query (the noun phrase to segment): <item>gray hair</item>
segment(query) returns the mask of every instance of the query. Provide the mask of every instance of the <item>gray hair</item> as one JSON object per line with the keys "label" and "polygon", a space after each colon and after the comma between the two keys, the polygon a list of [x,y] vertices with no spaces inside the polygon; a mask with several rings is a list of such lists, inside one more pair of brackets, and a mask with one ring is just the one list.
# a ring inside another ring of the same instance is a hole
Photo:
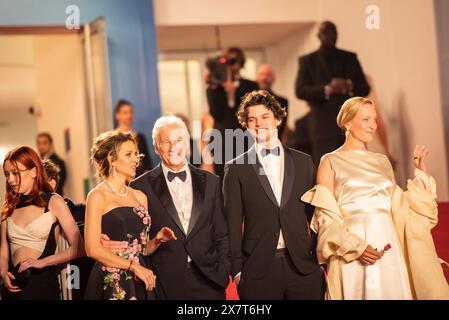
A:
{"label": "gray hair", "polygon": [[182,119],[172,114],[170,114],[161,117],[157,119],[153,127],[152,133],[153,145],[157,145],[159,141],[159,130],[163,127],[171,125],[176,125],[180,127],[185,130],[186,137],[188,142],[189,138],[189,134],[188,129],[186,125]]}

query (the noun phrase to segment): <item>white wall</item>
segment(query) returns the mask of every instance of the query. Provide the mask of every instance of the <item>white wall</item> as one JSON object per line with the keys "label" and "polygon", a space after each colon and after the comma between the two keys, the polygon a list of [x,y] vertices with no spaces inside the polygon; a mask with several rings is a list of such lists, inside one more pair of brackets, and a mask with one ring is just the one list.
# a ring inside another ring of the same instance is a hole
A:
{"label": "white wall", "polygon": [[2,167],[4,157],[9,150],[18,145],[28,145],[34,147],[35,143],[35,136],[37,132],[37,121],[35,117],[28,112],[28,107],[34,104],[35,92],[35,84],[33,60],[32,47],[32,37],[28,36],[0,36],[0,74],[0,184],[0,203],[4,202],[5,180]]}
{"label": "white wall", "polygon": [[153,0],[155,12],[155,21],[157,26],[182,25],[209,25],[222,24],[245,23],[265,23],[270,22],[274,23],[283,22],[315,21],[317,18],[319,0],[229,0],[225,1],[217,0],[191,0],[187,1],[181,0]]}
{"label": "white wall", "polygon": [[[34,51],[36,86],[36,102],[43,112],[38,121],[38,130],[50,132],[54,139],[55,151],[65,160],[68,171],[67,180],[65,186],[65,194],[76,201],[84,201],[84,190],[83,179],[88,178],[90,165],[89,160],[89,151],[90,141],[88,141],[84,75],[83,73],[82,46],[78,35],[64,35],[60,36],[53,35],[49,36],[35,36],[34,41]],[[64,135],[64,129],[69,129],[71,140],[71,148],[70,152],[65,152]]]}
{"label": "white wall", "polygon": [[[433,2],[429,0],[378,0],[374,2],[365,0],[250,0],[246,1],[228,0],[225,5],[222,1],[214,0],[207,1],[195,0],[186,1],[178,0],[154,0],[156,25],[165,26],[227,24],[301,22],[317,23],[327,19],[334,21],[338,25],[339,35],[338,46],[357,53],[365,72],[373,78],[381,111],[384,116],[388,131],[391,153],[398,161],[397,171],[398,181],[403,185],[406,177],[412,177],[412,152],[415,144],[426,144],[432,150],[427,164],[438,181],[439,201],[449,200],[447,163],[443,133],[443,122],[437,53],[437,48]],[[274,65],[278,74],[278,82],[275,86],[276,91],[288,97],[291,105],[290,125],[294,123],[295,118],[307,112],[306,104],[297,100],[294,96],[294,82],[298,66],[297,56],[314,51],[319,45],[315,35],[317,30],[311,28],[271,46],[266,48],[268,62]],[[369,30],[364,26],[367,16],[366,7],[371,4],[377,4],[380,9],[380,30]]]}
{"label": "white wall", "polygon": [[276,73],[276,81],[273,87],[274,92],[287,97],[289,101],[289,107],[288,126],[293,129],[295,120],[303,116],[309,112],[309,107],[305,101],[297,99],[295,93],[295,83],[298,67],[298,57],[306,52],[310,52],[316,48],[315,33],[315,24],[310,24],[309,28],[304,28],[299,34],[292,35],[273,46],[266,47],[267,58],[267,62],[272,65]]}

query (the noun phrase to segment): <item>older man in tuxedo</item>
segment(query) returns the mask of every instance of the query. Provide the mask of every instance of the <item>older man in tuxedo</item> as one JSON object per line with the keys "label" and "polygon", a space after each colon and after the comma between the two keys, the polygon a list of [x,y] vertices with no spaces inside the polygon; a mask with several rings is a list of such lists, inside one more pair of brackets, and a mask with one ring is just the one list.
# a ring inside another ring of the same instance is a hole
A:
{"label": "older man in tuxedo", "polygon": [[180,118],[170,115],[159,118],[156,122],[153,129],[153,141],[155,150],[161,159],[160,165],[131,182],[131,186],[142,191],[147,195],[149,212],[152,218],[150,233],[151,238],[164,226],[172,228],[178,240],[163,243],[159,249],[149,257],[153,272],[157,275],[157,298],[174,299],[225,299],[225,290],[229,282],[230,264],[229,242],[227,225],[223,210],[223,203],[218,176],[197,168],[186,161],[186,152],[189,140],[189,134],[186,126]]}

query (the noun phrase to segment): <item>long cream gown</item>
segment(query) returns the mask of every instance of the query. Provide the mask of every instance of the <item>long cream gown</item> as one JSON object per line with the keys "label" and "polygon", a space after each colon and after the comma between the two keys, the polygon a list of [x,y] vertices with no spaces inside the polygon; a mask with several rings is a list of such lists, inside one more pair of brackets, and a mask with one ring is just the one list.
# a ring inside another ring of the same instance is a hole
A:
{"label": "long cream gown", "polygon": [[385,252],[384,256],[373,265],[364,266],[357,260],[341,263],[341,272],[342,286],[344,299],[412,299],[407,270],[401,247],[391,215],[391,200],[393,184],[388,175],[392,168],[386,156],[366,151],[354,150],[352,151],[337,151],[325,155],[329,160],[335,174],[334,195],[344,219],[344,224],[348,227],[349,231],[355,234],[375,249],[382,250],[387,244],[391,244],[391,249]]}

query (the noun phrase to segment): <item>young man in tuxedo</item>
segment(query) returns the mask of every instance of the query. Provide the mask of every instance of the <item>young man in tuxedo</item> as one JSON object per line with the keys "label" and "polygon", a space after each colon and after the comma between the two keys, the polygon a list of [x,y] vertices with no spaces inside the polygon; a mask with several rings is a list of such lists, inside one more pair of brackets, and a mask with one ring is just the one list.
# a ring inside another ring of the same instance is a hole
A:
{"label": "young man in tuxedo", "polygon": [[310,156],[286,147],[280,143],[276,130],[286,115],[285,110],[270,92],[261,90],[249,93],[243,99],[238,112],[238,119],[242,126],[249,129],[256,142],[248,151],[226,164],[223,189],[225,212],[227,216],[231,249],[231,274],[235,279],[240,299],[323,299],[325,288],[324,274],[317,262],[315,251],[315,237],[309,227],[308,222],[312,214],[312,208],[299,201],[299,197],[315,185],[315,170]]}
{"label": "young man in tuxedo", "polygon": [[153,141],[155,150],[161,159],[161,163],[152,170],[142,175],[131,182],[131,186],[142,191],[147,195],[149,212],[152,218],[150,233],[151,239],[164,226],[172,228],[178,240],[163,243],[159,249],[149,257],[152,269],[157,277],[156,294],[158,299],[225,299],[225,290],[229,282],[230,262],[229,243],[227,225],[223,210],[223,203],[218,176],[197,168],[186,161],[186,154],[189,138],[187,127],[180,118],[170,115],[159,118],[156,122],[153,129]]}

